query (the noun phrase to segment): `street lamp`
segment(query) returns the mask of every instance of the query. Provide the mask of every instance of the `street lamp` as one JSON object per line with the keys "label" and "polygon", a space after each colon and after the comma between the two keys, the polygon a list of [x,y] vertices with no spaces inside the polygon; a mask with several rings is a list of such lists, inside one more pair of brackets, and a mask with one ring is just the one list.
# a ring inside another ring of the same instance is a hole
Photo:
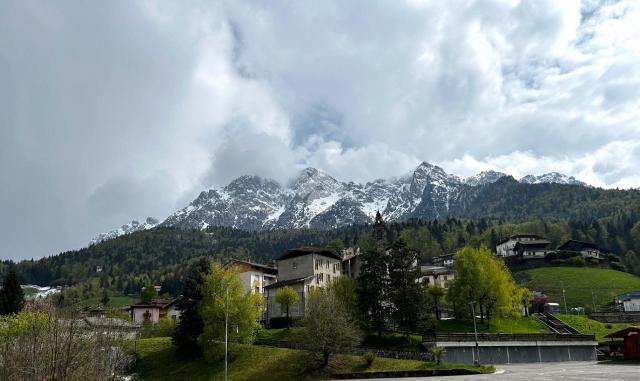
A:
{"label": "street lamp", "polygon": [[225,307],[225,360],[224,377],[224,381],[228,381],[228,303],[229,293],[228,284],[226,288]]}
{"label": "street lamp", "polygon": [[474,359],[474,365],[479,365],[480,361],[479,357],[480,357],[477,328],[476,323],[476,317],[474,305],[475,305],[475,301],[469,302],[470,306],[471,304],[472,311],[474,327],[476,355]]}

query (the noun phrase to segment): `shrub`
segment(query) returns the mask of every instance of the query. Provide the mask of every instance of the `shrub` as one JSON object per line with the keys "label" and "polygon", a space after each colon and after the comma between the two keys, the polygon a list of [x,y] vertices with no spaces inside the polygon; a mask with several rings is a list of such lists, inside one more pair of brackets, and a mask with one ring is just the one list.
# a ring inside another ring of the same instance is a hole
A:
{"label": "shrub", "polygon": [[431,356],[433,361],[438,365],[441,363],[441,359],[444,353],[446,352],[445,348],[437,346],[433,346],[435,347],[431,347],[428,351],[428,354]]}
{"label": "shrub", "polygon": [[367,365],[367,366],[371,366],[376,358],[377,357],[375,353],[371,352],[367,352],[362,355],[362,356],[365,361]]}
{"label": "shrub", "polygon": [[[287,317],[283,316],[284,317],[274,317],[269,320],[269,328],[273,329],[286,328],[288,327],[288,321]],[[291,318],[292,325],[296,325],[299,320],[298,318]]]}
{"label": "shrub", "polygon": [[176,325],[176,321],[174,319],[167,317],[163,317],[157,322],[155,329],[155,337],[168,337],[172,336],[175,330]]}
{"label": "shrub", "polygon": [[613,328],[612,324],[608,323],[604,326],[608,329],[612,329]]}
{"label": "shrub", "polygon": [[575,267],[584,267],[586,263],[586,262],[584,258],[580,256],[581,257],[572,257],[570,258],[566,261],[567,265]]}

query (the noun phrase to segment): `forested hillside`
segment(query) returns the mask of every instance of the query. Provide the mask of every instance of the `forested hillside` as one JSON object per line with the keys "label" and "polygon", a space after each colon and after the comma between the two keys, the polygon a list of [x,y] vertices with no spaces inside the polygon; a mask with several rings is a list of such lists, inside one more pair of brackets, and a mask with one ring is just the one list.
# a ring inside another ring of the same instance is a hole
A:
{"label": "forested hillside", "polygon": [[[11,268],[16,269],[22,282],[43,285],[78,285],[77,290],[84,297],[98,296],[104,288],[112,292],[135,293],[146,284],[162,284],[165,291],[174,294],[178,292],[181,280],[190,262],[203,255],[223,262],[232,257],[264,262],[274,258],[289,248],[308,245],[329,246],[338,249],[344,246],[356,245],[361,234],[370,234],[370,226],[358,225],[329,230],[283,230],[259,232],[247,232],[231,228],[213,227],[205,231],[162,228],[138,232],[94,245],[80,250],[67,252],[35,261],[0,262],[0,278]],[[513,234],[526,232],[543,235],[549,239],[554,248],[569,238],[595,242],[610,249],[627,271],[640,275],[640,225],[636,211],[620,211],[591,223],[557,220],[536,220],[519,223],[508,223],[497,220],[463,220],[452,218],[428,221],[414,220],[387,224],[387,237],[390,242],[401,236],[409,246],[420,252],[422,262],[426,263],[434,256],[457,250],[465,245],[478,246],[484,244],[493,249],[498,240]]]}

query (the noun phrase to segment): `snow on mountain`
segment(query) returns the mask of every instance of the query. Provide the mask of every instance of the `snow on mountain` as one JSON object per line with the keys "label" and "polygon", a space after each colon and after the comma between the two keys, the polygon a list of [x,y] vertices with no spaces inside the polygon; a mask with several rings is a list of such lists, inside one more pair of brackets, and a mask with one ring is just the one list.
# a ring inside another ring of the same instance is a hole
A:
{"label": "snow on mountain", "polygon": [[103,241],[119,237],[119,236],[132,233],[138,231],[152,229],[160,223],[159,221],[151,217],[147,217],[145,221],[141,223],[136,220],[134,220],[127,224],[123,225],[119,228],[106,233],[100,233],[90,241],[90,244],[96,244]]}
{"label": "snow on mountain", "polygon": [[[465,179],[447,173],[440,167],[424,162],[414,170],[396,180],[379,179],[365,184],[350,182],[340,182],[326,173],[314,168],[305,168],[284,187],[274,180],[253,176],[241,176],[221,188],[204,191],[188,205],[174,213],[161,223],[150,218],[142,224],[135,221],[109,233],[101,234],[90,242],[95,243],[139,230],[148,229],[158,225],[162,226],[192,229],[204,229],[209,226],[226,226],[246,230],[260,230],[309,228],[333,228],[341,225],[369,223],[378,209],[390,221],[412,218],[437,218],[460,210],[470,203],[474,194],[487,184],[492,184],[508,175],[493,171],[485,171]],[[556,173],[551,173],[538,176],[525,176],[519,182],[533,184],[541,183],[584,184],[572,177]]]}
{"label": "snow on mountain", "polygon": [[552,172],[536,176],[534,175],[527,175],[520,179],[521,184],[522,183],[534,184],[547,183],[567,184],[574,185],[580,185],[585,186],[586,184],[572,177],[556,172]]}
{"label": "snow on mountain", "polygon": [[473,176],[466,178],[464,181],[465,184],[473,186],[484,185],[489,183],[493,183],[503,177],[508,175],[501,172],[498,172],[491,170],[487,171],[483,171]]}

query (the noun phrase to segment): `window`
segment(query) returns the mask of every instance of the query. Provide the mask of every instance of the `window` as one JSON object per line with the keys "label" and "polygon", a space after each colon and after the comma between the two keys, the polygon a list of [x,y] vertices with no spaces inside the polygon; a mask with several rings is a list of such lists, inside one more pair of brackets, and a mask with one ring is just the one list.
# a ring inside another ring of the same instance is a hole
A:
{"label": "window", "polygon": [[331,279],[331,275],[327,274],[327,282],[330,282]]}
{"label": "window", "polygon": [[324,280],[324,275],[325,274],[321,273],[319,275],[318,273],[318,278],[319,278],[318,282],[323,282]]}
{"label": "window", "polygon": [[329,260],[326,260],[326,268],[329,269],[330,265]]}
{"label": "window", "polygon": [[320,260],[316,260],[315,263],[315,269],[318,270],[320,265]]}

